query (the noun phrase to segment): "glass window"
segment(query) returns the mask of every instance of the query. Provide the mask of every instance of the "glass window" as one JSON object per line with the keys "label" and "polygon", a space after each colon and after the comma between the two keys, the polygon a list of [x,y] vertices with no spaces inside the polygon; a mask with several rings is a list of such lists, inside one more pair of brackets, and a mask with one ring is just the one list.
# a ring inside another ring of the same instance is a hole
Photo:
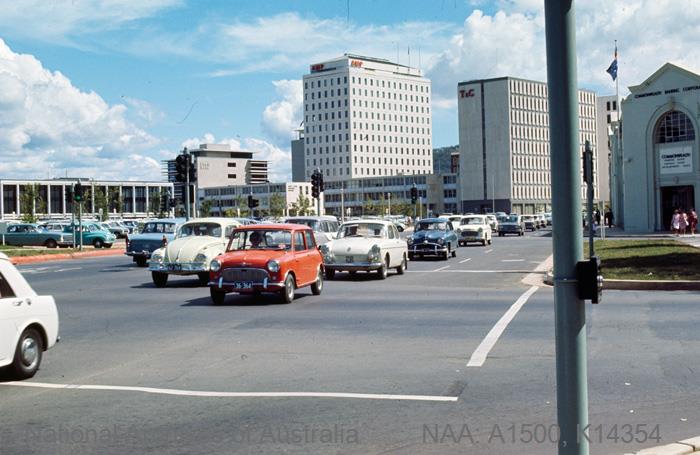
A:
{"label": "glass window", "polygon": [[251,229],[247,230],[235,230],[232,235],[226,251],[257,249],[278,249],[287,250],[291,249],[291,232],[286,230],[276,230]]}
{"label": "glass window", "polygon": [[302,232],[301,231],[297,231],[294,236],[294,250],[297,251],[301,251],[305,250],[304,237]]}
{"label": "glass window", "polygon": [[189,224],[186,224],[181,227],[177,238],[192,236],[206,236],[221,237],[222,229],[220,224],[214,223],[193,223]]}
{"label": "glass window", "polygon": [[12,288],[9,283],[1,273],[0,274],[0,298],[11,298],[16,296]]}
{"label": "glass window", "polygon": [[313,233],[310,231],[305,231],[304,233],[307,247],[310,249],[314,248],[316,246],[315,243]]}
{"label": "glass window", "polygon": [[661,118],[657,124],[655,143],[669,143],[687,141],[693,141],[695,137],[694,129],[690,120],[683,112],[674,110],[667,113]]}

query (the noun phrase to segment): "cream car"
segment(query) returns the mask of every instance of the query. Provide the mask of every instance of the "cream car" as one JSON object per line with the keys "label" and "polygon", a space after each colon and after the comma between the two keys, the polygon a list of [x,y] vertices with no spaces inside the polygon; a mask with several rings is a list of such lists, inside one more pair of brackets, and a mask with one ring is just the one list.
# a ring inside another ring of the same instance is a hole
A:
{"label": "cream car", "polygon": [[0,367],[7,367],[11,375],[18,379],[24,379],[32,377],[40,367],[43,352],[52,347],[58,340],[59,321],[56,305],[52,296],[39,296],[31,287],[5,254],[0,253]]}
{"label": "cream car", "polygon": [[460,246],[465,246],[470,242],[479,242],[484,246],[492,243],[492,228],[486,215],[468,215],[463,217],[460,222],[458,242]]}
{"label": "cream car", "polygon": [[164,287],[167,283],[169,275],[197,275],[201,285],[206,285],[209,280],[209,265],[212,259],[224,252],[231,233],[235,228],[242,224],[237,220],[225,218],[200,218],[183,223],[178,229],[174,239],[164,247],[156,250],[151,255],[149,266],[154,284],[158,287]]}
{"label": "cream car", "polygon": [[402,240],[396,227],[393,222],[383,220],[367,219],[349,221],[341,225],[337,235],[337,239],[322,245],[320,249],[324,259],[325,274],[328,279],[332,279],[336,272],[347,271],[352,274],[358,271],[376,271],[379,278],[386,279],[389,269],[395,269],[398,274],[403,274],[407,266],[408,251],[406,241]]}

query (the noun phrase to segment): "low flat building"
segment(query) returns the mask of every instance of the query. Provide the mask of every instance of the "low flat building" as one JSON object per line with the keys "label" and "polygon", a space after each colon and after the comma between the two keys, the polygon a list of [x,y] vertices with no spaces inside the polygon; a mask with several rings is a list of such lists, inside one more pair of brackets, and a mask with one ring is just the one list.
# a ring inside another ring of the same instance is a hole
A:
{"label": "low flat building", "polygon": [[[23,214],[34,212],[36,216],[43,218],[69,218],[73,212],[72,189],[79,179],[75,178],[60,178],[43,180],[15,179],[0,179],[0,218],[4,220],[20,220]],[[140,218],[156,215],[161,212],[160,197],[165,193],[174,194],[173,184],[166,182],[144,181],[112,181],[80,179],[84,191],[83,214],[87,216],[98,216],[101,204],[100,198],[105,195],[107,199],[107,210],[111,217]]]}
{"label": "low flat building", "polygon": [[[256,185],[242,185],[206,188],[198,190],[200,209],[205,201],[210,201],[209,214],[213,216],[223,216],[227,214],[235,216],[241,216],[248,213],[248,196],[251,195],[259,201],[259,206],[255,208],[256,214],[272,215],[275,195],[282,198],[282,215],[287,216],[301,205],[300,201],[301,197],[308,200],[309,212],[316,213],[318,200],[311,197],[311,183],[305,182],[287,182],[283,183],[271,183]],[[321,201],[321,208],[323,211],[323,201]]]}

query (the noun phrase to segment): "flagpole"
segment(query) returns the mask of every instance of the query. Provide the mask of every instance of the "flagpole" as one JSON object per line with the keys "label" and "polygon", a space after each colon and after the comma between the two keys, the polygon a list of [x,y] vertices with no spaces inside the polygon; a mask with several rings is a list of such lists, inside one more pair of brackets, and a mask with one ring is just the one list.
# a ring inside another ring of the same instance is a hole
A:
{"label": "flagpole", "polygon": [[[620,157],[620,165],[618,178],[622,180],[622,184],[624,187],[624,163],[622,146],[621,127],[620,105],[619,90],[619,77],[615,77],[616,87],[616,105],[617,127],[616,133],[617,139],[617,150]],[[620,195],[618,193],[618,203],[616,208],[618,218],[615,220],[619,222],[621,219],[621,213],[619,213],[620,207],[619,199]],[[618,57],[617,46],[617,40],[615,40],[615,60],[617,61]],[[618,70],[619,68],[619,60],[618,62]]]}

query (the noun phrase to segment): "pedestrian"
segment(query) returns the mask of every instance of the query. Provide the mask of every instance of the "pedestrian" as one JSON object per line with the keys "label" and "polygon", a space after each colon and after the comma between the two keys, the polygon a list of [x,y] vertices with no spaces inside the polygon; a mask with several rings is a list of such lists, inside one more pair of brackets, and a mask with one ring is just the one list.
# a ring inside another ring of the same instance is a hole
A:
{"label": "pedestrian", "polygon": [[680,213],[678,209],[675,209],[672,218],[671,223],[671,227],[672,233],[673,233],[677,236],[679,235],[680,231]]}
{"label": "pedestrian", "polygon": [[608,228],[612,228],[614,216],[612,210],[609,208],[605,215],[608,227]]}
{"label": "pedestrian", "polygon": [[698,217],[696,212],[694,208],[691,208],[691,209],[688,215],[688,220],[690,228],[690,232],[692,236],[695,236],[695,232],[697,225],[698,221]]}
{"label": "pedestrian", "polygon": [[595,220],[596,224],[597,225],[599,226],[601,222],[601,216],[600,211],[596,209],[594,213]]}
{"label": "pedestrian", "polygon": [[680,234],[685,235],[687,227],[688,227],[688,219],[687,215],[684,210],[681,209],[680,212],[679,226],[679,230]]}

